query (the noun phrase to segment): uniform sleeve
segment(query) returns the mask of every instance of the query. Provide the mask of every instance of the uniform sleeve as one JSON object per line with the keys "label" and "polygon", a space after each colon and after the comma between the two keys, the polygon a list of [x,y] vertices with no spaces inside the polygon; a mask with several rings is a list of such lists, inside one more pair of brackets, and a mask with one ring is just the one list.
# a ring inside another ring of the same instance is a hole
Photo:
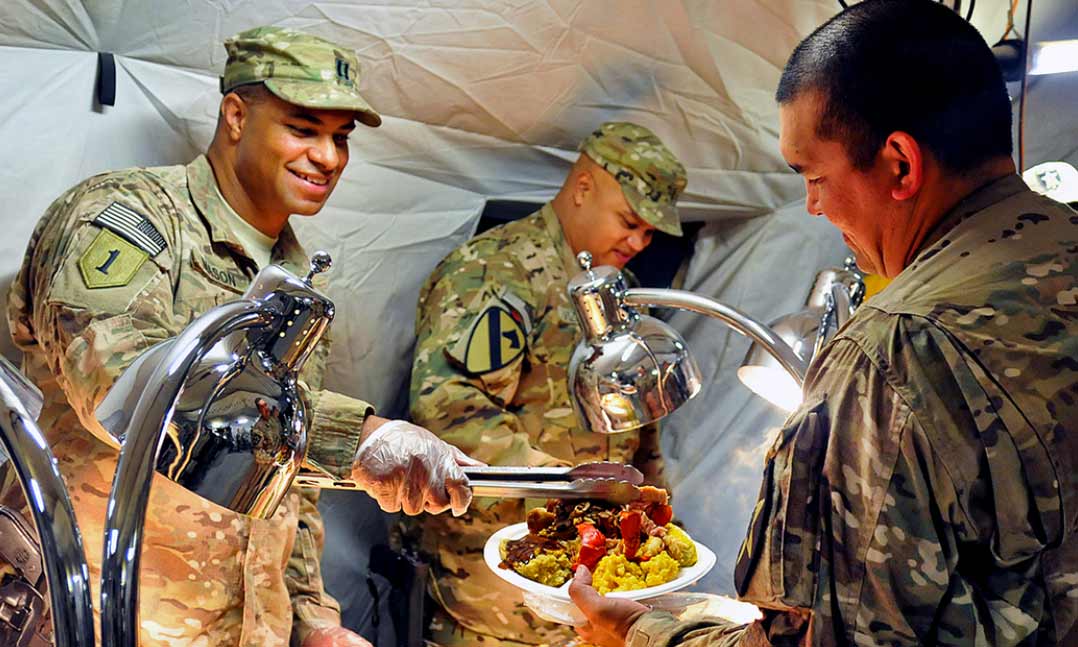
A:
{"label": "uniform sleeve", "polygon": [[423,291],[417,310],[416,326],[417,340],[410,391],[410,407],[413,420],[476,459],[492,464],[530,465],[535,466],[561,464],[557,459],[533,447],[526,430],[509,406],[516,393],[527,352],[520,353],[513,361],[498,369],[477,374],[470,373],[449,355],[450,350],[458,346],[491,300],[507,289],[523,302],[532,303],[525,272],[513,264],[505,263],[494,271],[484,260],[456,261],[451,255],[436,271]]}
{"label": "uniform sleeve", "polygon": [[745,640],[758,631],[754,625],[746,626],[724,621],[720,619],[688,621],[679,621],[669,613],[653,611],[645,614],[638,619],[631,628],[626,638],[626,647],[666,647],[674,645],[682,645],[688,647],[731,647],[745,645],[767,645],[767,642]]}
{"label": "uniform sleeve", "polygon": [[[333,327],[329,328],[306,361],[300,375],[300,383],[306,389],[311,423],[308,433],[307,463],[331,474],[337,478],[349,478],[360,439],[360,433],[367,416],[375,414],[374,407],[367,402],[328,390],[323,389],[327,362],[333,346]],[[316,275],[316,288],[324,290],[324,275]]]}
{"label": "uniform sleeve", "polygon": [[768,455],[759,499],[737,562],[734,580],[740,599],[758,605],[765,618],[738,630],[723,620],[680,622],[653,613],[642,616],[629,635],[640,635],[633,647],[740,645],[808,645],[811,637],[823,644],[859,644],[918,645],[930,642],[940,608],[958,584],[956,540],[950,528],[963,522],[952,484],[906,399],[892,385],[892,381],[851,342],[839,342],[828,349],[824,368],[817,367],[806,386],[806,402],[788,419]]}
{"label": "uniform sleeve", "polygon": [[308,393],[311,410],[311,425],[308,435],[307,461],[338,478],[349,478],[360,441],[360,431],[367,416],[374,414],[374,407],[367,402],[328,390],[319,390]]}
{"label": "uniform sleeve", "polygon": [[295,543],[285,571],[285,581],[293,606],[292,644],[299,646],[314,629],[341,625],[340,608],[338,602],[324,590],[324,582],[321,575],[320,564],[324,542],[324,525],[317,507],[319,490],[307,488],[296,488],[301,498],[298,514],[298,525]]}
{"label": "uniform sleeve", "polygon": [[[108,179],[66,195],[51,206],[34,237],[34,256],[18,275],[12,294],[19,294],[9,305],[13,336],[24,351],[28,343],[36,344],[83,426],[101,440],[115,447],[115,442],[94,417],[94,411],[119,375],[147,348],[180,332],[174,318],[172,269],[176,236],[174,208],[158,187],[136,176],[122,180]],[[93,219],[114,202],[145,218],[167,242],[167,247],[153,256],[121,240],[101,238],[112,233],[93,223]]]}

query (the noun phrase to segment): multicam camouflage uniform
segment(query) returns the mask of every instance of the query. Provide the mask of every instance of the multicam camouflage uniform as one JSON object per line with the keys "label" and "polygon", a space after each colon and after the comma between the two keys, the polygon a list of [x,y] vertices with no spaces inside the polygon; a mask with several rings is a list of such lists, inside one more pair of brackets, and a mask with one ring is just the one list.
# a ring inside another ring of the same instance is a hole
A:
{"label": "multicam camouflage uniform", "polygon": [[[482,462],[504,465],[570,465],[599,459],[636,464],[653,484],[662,482],[657,428],[606,436],[587,432],[579,426],[568,393],[567,373],[571,355],[581,333],[566,290],[569,279],[580,271],[551,204],[527,218],[492,229],[451,253],[435,270],[422,289],[417,310],[417,345],[411,384],[411,412],[414,420]],[[439,644],[476,645],[561,644],[574,636],[567,628],[540,620],[521,603],[520,592],[492,574],[482,558],[483,545],[495,530],[524,520],[526,508],[542,502],[477,498],[464,518],[432,517],[424,520],[423,544],[436,557],[431,591],[443,609],[433,627],[433,639]],[[620,180],[627,199],[642,218],[672,233],[681,234],[674,202],[685,183],[684,169],[649,131],[633,124],[603,124],[580,148]]]}
{"label": "multicam camouflage uniform", "polygon": [[[45,401],[39,421],[59,462],[76,511],[97,600],[106,503],[118,455],[115,445],[94,417],[94,409],[123,370],[150,345],[177,335],[192,319],[216,305],[239,298],[257,269],[227,225],[236,215],[220,195],[208,160],[200,156],[187,166],[127,170],[95,176],[73,188],[53,203],[35,230],[23,266],[9,294],[8,315],[15,342],[24,353],[24,373],[42,389]],[[323,592],[319,565],[323,528],[311,492],[290,492],[271,520],[255,520],[216,506],[156,475],[152,488],[144,533],[140,595],[141,645],[237,645],[262,647],[288,644],[291,633],[299,640],[316,626],[340,623],[337,603]],[[311,457],[343,476],[349,472],[368,404],[320,389],[326,349],[321,344],[302,376],[311,389],[313,420]],[[287,226],[275,245],[271,259],[295,273],[306,273],[307,256]],[[123,216],[148,238],[144,240],[106,214]],[[118,234],[123,229],[137,244]]]}
{"label": "multicam camouflage uniform", "polygon": [[742,598],[765,608],[765,620],[744,628],[718,622],[677,622],[667,614],[647,613],[632,627],[626,644],[636,647],[811,643],[821,645],[1078,645],[1078,342],[1078,213],[1031,192],[1014,174],[992,182],[964,199],[945,219],[915,260],[881,293],[865,304],[810,368],[804,405],[789,418],[769,455],[757,511],[739,559],[735,580]]}

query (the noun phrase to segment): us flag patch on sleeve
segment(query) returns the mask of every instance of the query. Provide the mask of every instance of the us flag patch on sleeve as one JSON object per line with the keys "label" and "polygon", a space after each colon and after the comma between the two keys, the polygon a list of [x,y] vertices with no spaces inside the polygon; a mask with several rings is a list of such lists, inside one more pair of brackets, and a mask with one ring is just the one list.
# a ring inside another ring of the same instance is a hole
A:
{"label": "us flag patch on sleeve", "polygon": [[165,239],[149,220],[137,212],[117,202],[113,202],[93,219],[93,223],[101,227],[109,229],[148,254],[152,258],[168,247]]}

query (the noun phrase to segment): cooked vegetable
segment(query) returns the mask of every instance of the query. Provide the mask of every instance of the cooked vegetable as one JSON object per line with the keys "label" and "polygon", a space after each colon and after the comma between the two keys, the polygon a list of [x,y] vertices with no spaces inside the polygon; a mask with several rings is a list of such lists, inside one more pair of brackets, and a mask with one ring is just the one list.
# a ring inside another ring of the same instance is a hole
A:
{"label": "cooked vegetable", "polygon": [[694,565],[697,559],[695,545],[685,532],[670,522],[673,516],[666,491],[644,485],[641,498],[623,507],[601,501],[583,501],[549,500],[544,507],[531,510],[527,517],[529,534],[520,539],[505,541],[501,548],[503,568],[510,568],[530,579],[554,587],[564,585],[578,565],[584,565],[593,571],[594,584],[600,593],[638,589],[658,585],[675,579],[681,567]]}
{"label": "cooked vegetable", "polygon": [[556,515],[542,508],[535,508],[528,512],[526,520],[530,534],[538,534],[555,523],[557,519]]}
{"label": "cooked vegetable", "polygon": [[662,538],[655,536],[650,536],[636,555],[640,561],[647,561],[663,552],[665,548],[664,542]]}
{"label": "cooked vegetable", "polygon": [[518,565],[514,570],[525,577],[549,586],[558,587],[565,583],[573,575],[569,556],[564,550],[554,553],[547,553],[539,554],[529,561]]}
{"label": "cooked vegetable", "polygon": [[622,540],[623,550],[624,555],[630,559],[635,557],[640,546],[640,537],[642,521],[642,512],[635,510],[629,510],[620,512],[620,532]]}
{"label": "cooked vegetable", "polygon": [[659,504],[653,507],[649,516],[651,517],[652,521],[659,526],[664,526],[671,522],[673,515],[671,505]]}
{"label": "cooked vegetable", "polygon": [[682,566],[690,566],[695,564],[697,560],[696,546],[687,534],[680,528],[672,524],[666,526],[666,533],[662,540],[666,548],[666,552]]}
{"label": "cooked vegetable", "polygon": [[580,565],[586,566],[589,570],[593,570],[600,560],[606,553],[606,537],[590,523],[580,523],[577,527],[581,542],[577,558],[573,565],[573,570]]}

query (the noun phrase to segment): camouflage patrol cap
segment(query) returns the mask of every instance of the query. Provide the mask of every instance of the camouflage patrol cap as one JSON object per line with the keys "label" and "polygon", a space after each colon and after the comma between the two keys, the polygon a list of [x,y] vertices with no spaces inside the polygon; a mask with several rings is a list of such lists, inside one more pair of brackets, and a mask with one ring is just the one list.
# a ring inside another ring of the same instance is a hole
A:
{"label": "camouflage patrol cap", "polygon": [[277,27],[258,27],[240,33],[224,41],[228,56],[221,82],[221,93],[227,93],[239,86],[261,82],[276,96],[290,103],[310,108],[354,110],[359,121],[374,128],[381,124],[381,118],[360,94],[358,89],[360,69],[358,58],[351,49],[337,45],[327,40],[292,29]]}
{"label": "camouflage patrol cap", "polygon": [[648,128],[627,122],[606,122],[581,142],[579,149],[610,173],[618,181],[629,204],[640,217],[660,231],[677,236],[682,234],[676,202],[687,183],[686,170],[669,149]]}

